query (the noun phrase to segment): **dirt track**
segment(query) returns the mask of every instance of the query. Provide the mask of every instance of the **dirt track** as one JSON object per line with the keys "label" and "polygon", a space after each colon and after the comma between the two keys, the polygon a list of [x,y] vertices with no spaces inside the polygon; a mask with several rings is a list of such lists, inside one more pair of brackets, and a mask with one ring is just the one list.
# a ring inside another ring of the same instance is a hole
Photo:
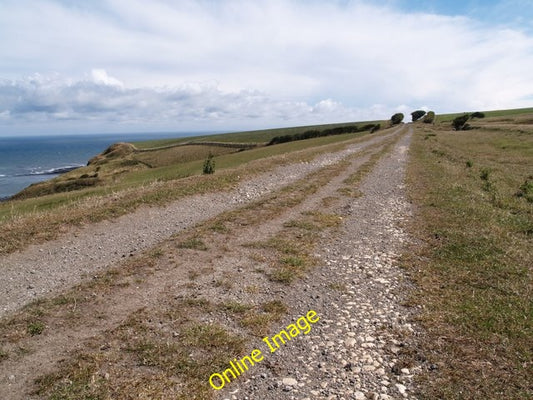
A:
{"label": "dirt track", "polygon": [[[338,153],[323,155],[309,163],[279,168],[243,184],[235,192],[211,194],[184,199],[163,209],[145,208],[115,221],[92,225],[62,238],[3,258],[0,267],[7,278],[0,285],[2,313],[8,315],[33,299],[59,293],[84,280],[84,276],[99,274],[124,259],[135,259],[144,250],[160,245],[164,255],[143,279],[132,285],[115,286],[113,290],[95,290],[94,299],[79,307],[83,314],[73,323],[64,322],[61,317],[51,317],[44,334],[1,345],[11,355],[17,346],[26,348],[25,354],[10,357],[0,362],[0,399],[41,398],[30,394],[35,378],[54,371],[59,362],[87,349],[113,348],[113,344],[106,341],[106,331],[112,337],[115,328],[140,310],[159,310],[169,296],[233,300],[254,303],[272,298],[280,299],[290,305],[287,315],[273,330],[273,334],[311,309],[316,310],[320,319],[309,334],[289,343],[248,374],[215,394],[220,398],[251,399],[370,399],[411,398],[410,380],[418,366],[402,366],[399,354],[407,348],[416,329],[408,323],[410,311],[401,306],[403,292],[410,285],[394,261],[402,250],[402,243],[408,240],[401,227],[404,219],[409,218],[409,207],[404,197],[403,176],[411,130],[387,153],[366,177],[359,188],[364,196],[356,198],[338,195],[344,181],[369,158],[369,154],[356,156],[362,149],[374,146],[383,139],[374,138]],[[320,264],[291,286],[269,283],[258,267],[268,268],[268,260],[251,262],[252,251],[245,246],[251,240],[266,240],[304,212],[330,211],[342,216],[343,222],[339,229],[325,233],[314,250]],[[339,173],[298,204],[288,207],[276,217],[242,228],[229,238],[221,236],[209,243],[209,251],[177,251],[169,238],[223,212],[245,206],[303,178],[314,179],[315,173],[344,159],[350,162]],[[252,285],[261,289],[257,294],[246,293],[242,288]],[[339,198],[326,207],[324,199]],[[192,280],[191,272],[205,271]],[[258,338],[250,344],[256,347],[262,345]],[[217,284],[224,279],[232,283],[227,285]]]}

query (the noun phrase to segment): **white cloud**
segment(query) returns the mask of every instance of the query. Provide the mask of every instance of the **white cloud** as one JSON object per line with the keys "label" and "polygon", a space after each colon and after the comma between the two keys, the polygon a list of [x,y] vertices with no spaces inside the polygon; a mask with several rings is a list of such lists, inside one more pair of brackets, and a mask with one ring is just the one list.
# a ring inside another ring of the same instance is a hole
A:
{"label": "white cloud", "polygon": [[440,111],[530,106],[533,93],[533,38],[526,33],[511,29],[484,25],[469,18],[408,13],[362,1],[245,0],[172,0],[108,0],[70,5],[51,0],[5,1],[0,2],[0,108],[1,120],[11,128],[33,121],[89,121],[99,127],[115,123],[167,129],[194,126],[200,129],[272,126],[278,124],[328,122],[339,120],[386,118],[397,109],[407,111],[425,106]]}
{"label": "white cloud", "polygon": [[106,71],[103,69],[94,69],[91,71],[91,75],[93,80],[96,84],[101,84],[109,86],[116,86],[121,88],[125,87],[123,83],[117,79],[108,75]]}

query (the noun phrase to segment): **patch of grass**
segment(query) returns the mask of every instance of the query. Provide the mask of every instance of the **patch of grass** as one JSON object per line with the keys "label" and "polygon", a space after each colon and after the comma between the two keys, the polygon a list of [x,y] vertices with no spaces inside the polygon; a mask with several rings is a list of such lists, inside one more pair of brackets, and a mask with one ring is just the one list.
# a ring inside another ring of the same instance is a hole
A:
{"label": "patch of grass", "polygon": [[228,233],[229,231],[229,230],[226,226],[223,221],[217,221],[213,223],[209,228],[211,230],[218,233]]}
{"label": "patch of grass", "polygon": [[5,351],[1,349],[0,350],[0,362],[8,358],[8,353]]}
{"label": "patch of grass", "polygon": [[60,372],[53,373],[39,378],[36,382],[38,388],[34,394],[41,395],[48,394],[47,398],[51,400],[71,400],[75,399],[92,400],[98,400],[108,398],[109,394],[109,390],[103,385],[104,377],[98,376],[97,372],[99,367],[99,363],[95,356],[81,355],[77,357],[78,368],[72,368],[64,375]]}
{"label": "patch of grass", "polygon": [[151,250],[150,250],[148,254],[150,257],[157,258],[161,258],[164,254],[164,253],[163,249],[159,248],[155,248]]}
{"label": "patch of grass", "polygon": [[230,312],[236,314],[242,314],[246,312],[252,308],[252,306],[247,304],[243,304],[235,301],[226,301],[219,306],[222,310]]}
{"label": "patch of grass", "polygon": [[302,257],[296,256],[286,256],[288,257],[284,257],[281,259],[281,263],[287,266],[292,267],[302,267],[305,265],[305,261]]}
{"label": "patch of grass", "polygon": [[252,310],[245,314],[241,321],[242,326],[250,330],[251,333],[256,336],[261,337],[268,334],[270,326],[275,322],[279,322],[289,309],[286,304],[279,300],[273,300],[263,303],[259,309]]}
{"label": "patch of grass", "polygon": [[[533,167],[533,137],[513,131],[494,131],[488,128],[463,133],[441,130],[431,146],[418,131],[413,138],[408,175],[409,194],[418,211],[410,232],[418,239],[403,262],[418,285],[418,290],[409,301],[423,307],[419,319],[426,333],[420,349],[438,369],[425,371],[419,378],[420,398],[473,399],[526,399],[533,395],[531,385],[533,350],[530,343],[533,336],[533,294],[532,286],[533,242],[524,232],[533,227],[533,205],[516,196],[516,191]],[[464,168],[465,160],[483,167],[478,175]],[[431,149],[451,155],[445,158],[432,157]],[[500,146],[503,139],[507,144],[505,150]]]}
{"label": "patch of grass", "polygon": [[177,245],[178,248],[198,250],[205,251],[209,249],[202,239],[194,237],[193,237],[180,242]]}
{"label": "patch of grass", "polygon": [[29,323],[27,327],[27,333],[33,336],[39,335],[44,331],[45,327],[44,323],[40,321],[36,321]]}

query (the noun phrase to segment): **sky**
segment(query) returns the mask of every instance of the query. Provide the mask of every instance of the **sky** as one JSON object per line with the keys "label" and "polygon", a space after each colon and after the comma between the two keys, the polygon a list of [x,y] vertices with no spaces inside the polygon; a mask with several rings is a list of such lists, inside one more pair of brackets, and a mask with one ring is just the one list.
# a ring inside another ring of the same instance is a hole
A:
{"label": "sky", "polygon": [[529,107],[533,106],[533,2],[529,0],[188,0],[24,0],[0,0],[0,136],[81,133],[229,131],[362,120],[387,119],[395,112],[409,113],[416,109],[433,110],[438,113]]}

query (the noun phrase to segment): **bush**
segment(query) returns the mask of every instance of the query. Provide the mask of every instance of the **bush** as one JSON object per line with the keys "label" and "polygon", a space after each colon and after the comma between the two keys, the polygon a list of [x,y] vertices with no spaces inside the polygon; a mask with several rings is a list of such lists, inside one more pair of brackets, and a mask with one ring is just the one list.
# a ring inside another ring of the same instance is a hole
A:
{"label": "bush", "polygon": [[453,120],[452,125],[456,131],[463,130],[469,129],[469,125],[467,123],[468,119],[469,121],[470,115],[468,114],[464,114],[464,115],[457,117]]}
{"label": "bush", "polygon": [[393,115],[390,120],[391,120],[391,124],[394,125],[400,124],[403,120],[404,118],[404,114],[402,113],[397,113]]}
{"label": "bush", "polygon": [[[373,124],[367,124],[360,127],[356,125],[349,125],[338,127],[321,130],[309,130],[299,133],[291,135],[287,135],[277,136],[271,139],[267,145],[271,145],[306,139],[322,137],[327,136],[361,132],[369,130],[374,130],[377,126]],[[380,128],[379,124],[377,124],[378,128],[376,130]]]}
{"label": "bush", "polygon": [[213,174],[215,171],[215,163],[213,154],[210,153],[204,163],[203,168],[203,173],[206,174]]}
{"label": "bush", "polygon": [[381,125],[379,124],[375,124],[373,128],[371,129],[370,133],[373,133],[379,130],[380,128],[381,130]]}
{"label": "bush", "polygon": [[472,112],[471,118],[485,118],[485,114],[481,112],[474,112],[473,114]]}
{"label": "bush", "polygon": [[435,113],[433,111],[429,111],[424,117],[423,122],[425,123],[432,124],[434,122],[435,118]]}
{"label": "bush", "polygon": [[414,122],[418,120],[423,117],[426,113],[424,110],[417,110],[411,113],[412,118],[412,122]]}

